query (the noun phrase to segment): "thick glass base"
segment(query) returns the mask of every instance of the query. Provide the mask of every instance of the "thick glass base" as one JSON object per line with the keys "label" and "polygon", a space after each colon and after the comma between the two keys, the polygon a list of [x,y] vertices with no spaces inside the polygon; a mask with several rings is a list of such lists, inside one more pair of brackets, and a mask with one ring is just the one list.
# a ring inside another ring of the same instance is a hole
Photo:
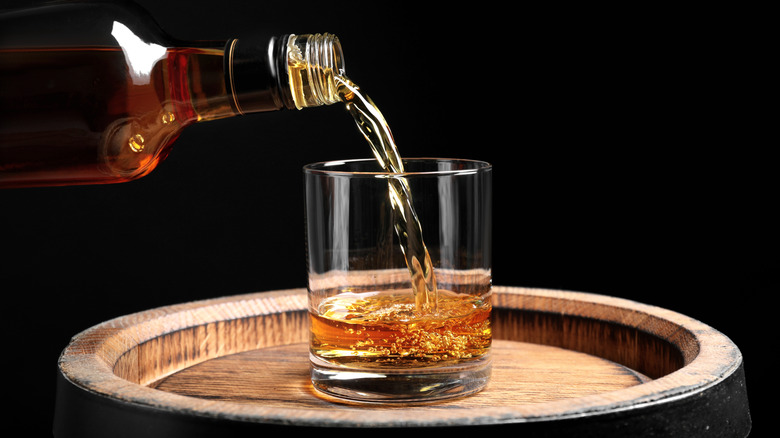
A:
{"label": "thick glass base", "polygon": [[442,366],[404,369],[378,368],[349,368],[331,364],[311,354],[311,380],[315,389],[328,396],[355,402],[374,403],[411,403],[435,401],[473,394],[483,389],[488,383],[491,373],[490,355],[467,362]]}

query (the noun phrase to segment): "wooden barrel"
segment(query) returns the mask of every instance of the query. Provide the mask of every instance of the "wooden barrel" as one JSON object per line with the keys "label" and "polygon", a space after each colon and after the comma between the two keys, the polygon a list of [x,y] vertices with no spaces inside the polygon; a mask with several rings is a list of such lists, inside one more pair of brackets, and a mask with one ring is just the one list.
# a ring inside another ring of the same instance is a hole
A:
{"label": "wooden barrel", "polygon": [[545,437],[700,437],[745,437],[751,429],[741,352],[727,337],[701,322],[672,311],[619,298],[575,292],[495,286],[494,291],[494,318],[493,375],[486,389],[476,395],[436,403],[401,405],[352,404],[328,399],[315,392],[309,383],[307,298],[305,289],[263,292],[174,305],[124,316],[98,325],[74,336],[60,356],[54,427],[54,437],[139,437],[150,438],[256,436],[260,433],[300,430],[317,433],[342,433],[367,427],[415,435],[438,433],[441,427],[460,432],[513,432]]}

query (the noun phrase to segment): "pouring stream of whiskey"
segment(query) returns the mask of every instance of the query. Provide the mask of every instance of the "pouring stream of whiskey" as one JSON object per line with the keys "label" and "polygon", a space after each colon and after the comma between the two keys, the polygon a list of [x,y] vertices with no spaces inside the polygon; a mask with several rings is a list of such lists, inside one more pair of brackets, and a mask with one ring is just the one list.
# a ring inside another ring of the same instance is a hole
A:
{"label": "pouring stream of whiskey", "polygon": [[359,87],[343,75],[335,76],[338,89],[338,94],[355,121],[359,129],[369,143],[377,161],[386,172],[398,175],[387,178],[389,198],[394,214],[394,227],[410,274],[417,312],[432,313],[437,312],[438,294],[435,276],[430,256],[423,240],[421,225],[412,205],[412,198],[407,179],[403,177],[404,169],[401,158],[389,127],[383,116],[371,99],[360,91]]}

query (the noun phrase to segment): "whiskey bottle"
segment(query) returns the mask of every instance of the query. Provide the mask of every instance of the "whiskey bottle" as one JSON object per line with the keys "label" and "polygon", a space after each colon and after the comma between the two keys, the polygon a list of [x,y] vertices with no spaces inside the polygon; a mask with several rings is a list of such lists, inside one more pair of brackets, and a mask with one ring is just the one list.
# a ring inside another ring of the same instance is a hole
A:
{"label": "whiskey bottle", "polygon": [[145,176],[164,160],[181,131],[191,124],[253,113],[320,106],[340,102],[334,78],[344,71],[340,40],[332,34],[282,35],[263,37],[255,35],[220,41],[181,42],[165,34],[146,11],[134,4],[113,1],[101,3],[62,3],[0,14],[0,188],[114,183],[129,181]]}

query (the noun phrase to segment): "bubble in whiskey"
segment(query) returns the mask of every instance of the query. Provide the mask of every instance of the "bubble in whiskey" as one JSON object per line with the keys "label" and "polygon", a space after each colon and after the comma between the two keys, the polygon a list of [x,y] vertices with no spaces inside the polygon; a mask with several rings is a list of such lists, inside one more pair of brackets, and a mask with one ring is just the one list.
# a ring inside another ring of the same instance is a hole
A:
{"label": "bubble in whiskey", "polygon": [[128,141],[128,144],[132,151],[137,153],[142,152],[145,146],[145,141],[144,137],[140,134],[132,135]]}
{"label": "bubble in whiskey", "polygon": [[175,117],[174,113],[170,112],[164,112],[161,117],[161,120],[163,124],[169,124],[175,121]]}

